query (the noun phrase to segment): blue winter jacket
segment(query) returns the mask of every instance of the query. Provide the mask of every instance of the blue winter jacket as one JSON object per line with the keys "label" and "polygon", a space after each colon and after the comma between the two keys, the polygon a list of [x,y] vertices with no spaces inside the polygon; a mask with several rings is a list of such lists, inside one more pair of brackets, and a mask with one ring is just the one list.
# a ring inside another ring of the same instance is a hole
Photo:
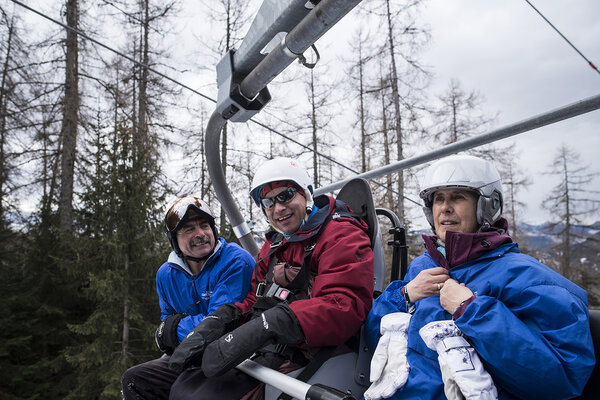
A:
{"label": "blue winter jacket", "polygon": [[[586,292],[533,258],[521,253],[516,243],[507,243],[475,259],[449,269],[450,277],[467,286],[477,297],[467,306],[464,312],[455,322],[476,350],[494,381],[501,399],[566,399],[580,394],[592,371],[595,361],[589,325]],[[419,334],[419,329],[431,321],[452,319],[451,315],[441,307],[438,294],[418,301],[409,325],[407,358],[411,369],[406,384],[393,395],[391,399],[445,399],[437,354],[426,346]],[[412,262],[404,280],[392,282],[375,302],[367,320],[367,341],[374,349],[380,337],[380,319],[388,313],[406,311],[406,303],[399,290],[422,270],[440,266],[427,252]]]}
{"label": "blue winter jacket", "polygon": [[168,260],[159,269],[156,276],[157,291],[161,310],[161,321],[170,315],[186,312],[189,315],[181,319],[178,325],[177,332],[179,342],[183,341],[190,331],[208,315],[224,304],[230,304],[243,300],[249,291],[252,274],[254,267],[254,259],[250,254],[235,243],[227,243],[223,238],[219,238],[214,253],[207,260],[199,275],[193,276],[188,266],[172,251]]}

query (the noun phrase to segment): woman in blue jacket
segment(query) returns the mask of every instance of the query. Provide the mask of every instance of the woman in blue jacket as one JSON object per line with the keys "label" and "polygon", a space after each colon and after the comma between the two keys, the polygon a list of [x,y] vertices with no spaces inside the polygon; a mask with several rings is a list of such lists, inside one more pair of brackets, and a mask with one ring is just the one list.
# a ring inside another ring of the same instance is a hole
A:
{"label": "woman in blue jacket", "polygon": [[[400,399],[443,399],[449,396],[446,371],[441,371],[444,350],[437,352],[428,347],[419,331],[428,327],[435,321],[445,321],[459,329],[464,344],[474,351],[474,360],[468,359],[469,369],[478,362],[482,366],[481,371],[493,380],[492,398],[509,399],[565,399],[575,397],[581,393],[594,367],[594,355],[589,325],[586,292],[576,285],[533,258],[521,253],[507,232],[507,221],[501,217],[503,202],[500,178],[494,166],[485,160],[469,156],[451,156],[433,163],[427,171],[420,196],[425,202],[424,212],[436,235],[423,237],[427,252],[412,262],[403,280],[392,282],[375,302],[367,321],[367,339],[372,348],[379,344],[372,366],[372,385],[365,395],[367,399],[387,398]],[[398,312],[403,323],[381,323],[384,316]],[[386,339],[380,341],[382,330]]]}

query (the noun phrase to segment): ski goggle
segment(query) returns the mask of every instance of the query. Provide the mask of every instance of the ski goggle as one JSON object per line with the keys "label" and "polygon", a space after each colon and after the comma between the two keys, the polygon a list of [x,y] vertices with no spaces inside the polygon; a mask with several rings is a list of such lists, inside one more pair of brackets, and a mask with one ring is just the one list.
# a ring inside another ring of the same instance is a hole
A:
{"label": "ski goggle", "polygon": [[201,217],[207,219],[214,219],[211,211],[207,203],[197,197],[187,196],[175,202],[168,211],[165,218],[165,227],[167,231],[173,231],[179,229],[182,225],[184,223],[194,216]]}
{"label": "ski goggle", "polygon": [[267,210],[273,208],[276,203],[285,204],[290,202],[294,198],[298,191],[298,189],[294,187],[288,187],[288,188],[276,195],[271,197],[266,197],[261,199],[260,202],[263,208]]}

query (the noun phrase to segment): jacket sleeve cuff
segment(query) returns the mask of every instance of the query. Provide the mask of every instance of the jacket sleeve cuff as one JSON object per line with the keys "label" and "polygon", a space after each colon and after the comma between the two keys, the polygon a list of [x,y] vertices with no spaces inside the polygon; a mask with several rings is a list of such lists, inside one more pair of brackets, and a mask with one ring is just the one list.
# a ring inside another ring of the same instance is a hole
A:
{"label": "jacket sleeve cuff", "polygon": [[475,294],[469,298],[461,303],[454,311],[452,315],[452,320],[456,320],[462,316],[464,312],[468,305],[472,303],[476,298]]}

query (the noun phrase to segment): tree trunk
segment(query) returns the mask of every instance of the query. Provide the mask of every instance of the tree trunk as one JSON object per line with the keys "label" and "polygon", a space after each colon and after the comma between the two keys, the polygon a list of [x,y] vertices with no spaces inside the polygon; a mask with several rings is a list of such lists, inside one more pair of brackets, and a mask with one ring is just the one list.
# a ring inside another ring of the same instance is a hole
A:
{"label": "tree trunk", "polygon": [[[123,305],[123,317],[122,340],[121,365],[125,368],[127,365],[129,346],[129,299],[128,288],[125,284],[125,289]],[[125,254],[124,271],[124,275],[127,279],[128,276],[129,264],[128,254]]]}
{"label": "tree trunk", "polygon": [[360,131],[361,139],[360,151],[361,155],[361,173],[367,172],[367,141],[366,122],[364,98],[365,91],[364,88],[364,68],[363,70],[364,63],[362,53],[362,42],[359,42],[359,102]]}
{"label": "tree trunk", "polygon": [[[386,109],[385,98],[385,90],[381,90],[382,121],[383,145],[384,151],[384,165],[389,165],[391,161],[389,146],[388,126]],[[387,189],[385,195],[386,203],[386,207],[393,210],[392,174],[386,174],[386,187]],[[382,82],[381,87],[384,88],[384,80],[382,76]]]}
{"label": "tree trunk", "polygon": [[508,183],[510,198],[510,208],[512,232],[514,238],[517,240],[519,236],[518,231],[516,216],[516,199],[515,176],[512,165],[510,163],[508,166],[509,181]]}
{"label": "tree trunk", "polygon": [[14,22],[14,15],[8,27],[8,34],[6,48],[5,60],[2,71],[2,77],[0,83],[0,226],[4,226],[5,216],[4,218],[5,208],[5,190],[8,174],[5,156],[5,146],[7,139],[6,125],[7,113],[7,95],[5,94],[7,91],[7,79],[9,66],[9,62],[11,55],[11,48]]}
{"label": "tree trunk", "polygon": [[[224,175],[227,177],[226,173],[227,169],[227,139],[228,125],[229,124],[225,123],[222,130],[221,155],[221,162]],[[221,207],[220,216],[220,227],[219,229],[222,235],[225,233],[227,225],[225,211],[223,207]]]}
{"label": "tree trunk", "polygon": [[318,133],[316,111],[315,97],[314,74],[312,68],[310,71],[310,89],[311,111],[311,120],[312,136],[313,158],[313,180],[316,187],[320,187],[320,180],[318,166],[318,144],[317,131]]}
{"label": "tree trunk", "polygon": [[[60,227],[63,232],[71,232],[73,220],[72,216],[73,210],[74,167],[76,155],[76,147],[79,104],[78,81],[78,46],[77,35],[67,29],[66,46],[65,85],[65,91],[63,100],[62,123],[61,129],[62,147],[61,180],[59,208],[60,220]],[[74,28],[78,28],[78,0],[67,0],[66,9],[67,25]]]}
{"label": "tree trunk", "polygon": [[571,210],[571,203],[569,181],[570,183],[569,171],[567,163],[567,154],[564,150],[562,159],[564,175],[563,177],[565,184],[565,191],[564,195],[565,199],[565,237],[563,249],[563,261],[561,267],[563,276],[573,280],[572,271],[570,271],[570,266],[571,232],[572,225],[571,218],[572,217]]}
{"label": "tree trunk", "polygon": [[[227,177],[227,162],[228,160],[227,155],[228,129],[228,125],[226,122],[223,127],[221,136],[222,140],[221,145],[221,161],[223,172],[225,177]],[[226,17],[226,31],[225,50],[227,53],[230,49],[232,37],[232,33],[231,8],[231,4],[228,0],[225,5]],[[220,219],[220,232],[225,233],[227,225],[225,210],[221,206]]]}
{"label": "tree trunk", "polygon": [[[139,84],[138,109],[138,122],[135,149],[137,153],[135,158],[138,159],[145,157],[145,148],[147,145],[148,134],[147,123],[147,110],[148,98],[147,93],[148,77],[149,73],[147,68],[141,68]],[[145,65],[149,65],[149,45],[148,41],[149,33],[149,5],[148,0],[144,0],[143,5],[143,10],[144,16],[142,25],[141,50],[141,62]]]}
{"label": "tree trunk", "polygon": [[[400,101],[398,85],[398,79],[395,55],[395,48],[390,7],[390,0],[386,0],[386,5],[388,28],[388,40],[391,65],[390,72],[391,76],[392,96],[394,106],[395,120],[395,128],[397,143],[397,160],[400,161],[404,159],[403,154],[403,141],[401,124]],[[402,170],[398,172],[398,202],[397,213],[400,221],[404,221],[405,214],[404,207],[404,173]]]}

